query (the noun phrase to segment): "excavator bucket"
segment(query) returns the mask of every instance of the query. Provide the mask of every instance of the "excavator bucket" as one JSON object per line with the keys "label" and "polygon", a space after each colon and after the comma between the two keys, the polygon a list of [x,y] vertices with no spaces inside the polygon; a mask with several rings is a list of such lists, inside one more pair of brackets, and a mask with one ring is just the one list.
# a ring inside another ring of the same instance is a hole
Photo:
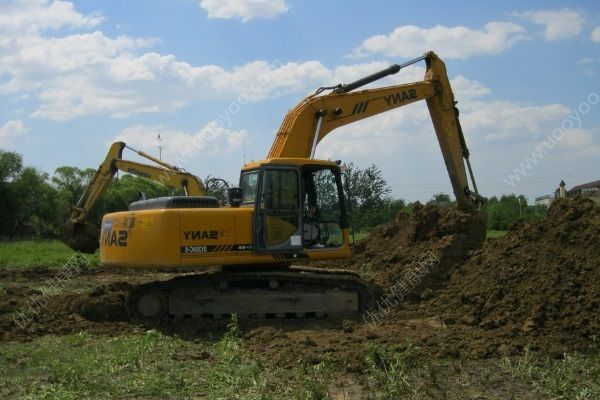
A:
{"label": "excavator bucket", "polygon": [[94,253],[99,247],[100,230],[97,226],[87,223],[74,223],[69,220],[61,227],[60,235],[61,241],[68,245],[73,250],[85,253]]}

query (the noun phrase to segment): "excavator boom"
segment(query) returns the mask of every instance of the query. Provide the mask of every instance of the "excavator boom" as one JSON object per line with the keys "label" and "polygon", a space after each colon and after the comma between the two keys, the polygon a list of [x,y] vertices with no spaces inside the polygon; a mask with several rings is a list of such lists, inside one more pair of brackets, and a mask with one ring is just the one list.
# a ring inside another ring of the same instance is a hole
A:
{"label": "excavator boom", "polygon": [[[401,65],[396,65],[347,85],[340,85],[328,88],[322,88],[314,94],[307,97],[287,114],[279,130],[267,158],[312,158],[318,143],[328,134],[339,127],[422,100],[426,101],[458,205],[466,210],[483,201],[478,194],[469,164],[469,154],[458,117],[458,112],[444,63],[432,51],[423,56]],[[389,75],[397,73],[404,67],[425,59],[427,67],[423,81],[355,92],[351,91]],[[469,167],[474,191],[470,190],[465,167],[465,160]],[[326,89],[332,89],[329,94],[320,94]]]}

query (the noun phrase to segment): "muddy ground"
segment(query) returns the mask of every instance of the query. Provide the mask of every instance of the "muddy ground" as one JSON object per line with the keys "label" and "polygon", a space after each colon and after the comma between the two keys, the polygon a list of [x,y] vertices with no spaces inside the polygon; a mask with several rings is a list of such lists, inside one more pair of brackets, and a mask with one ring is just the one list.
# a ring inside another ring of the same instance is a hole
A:
{"label": "muddy ground", "polygon": [[[399,214],[396,220],[379,228],[368,238],[355,246],[355,255],[350,260],[316,265],[355,270],[380,289],[378,305],[364,318],[353,320],[300,319],[296,320],[240,321],[246,345],[257,355],[266,357],[277,365],[285,366],[302,359],[317,363],[326,357],[349,372],[360,372],[364,362],[364,348],[370,342],[402,348],[410,343],[431,357],[479,360],[522,354],[527,347],[539,353],[558,357],[567,352],[589,352],[598,351],[600,270],[600,255],[596,247],[600,237],[600,209],[587,200],[578,199],[573,201],[556,201],[551,208],[547,218],[513,226],[504,238],[484,240],[485,230],[480,216],[449,209],[416,205],[412,214]],[[25,272],[0,271],[0,280],[5,290],[0,292],[0,341],[16,340],[24,341],[48,334],[64,334],[85,331],[97,334],[117,335],[143,331],[146,327],[127,322],[124,303],[129,287],[138,283],[171,278],[171,274],[122,271],[102,271],[75,277],[88,291],[64,290],[54,295],[40,290],[57,271],[40,269]],[[183,318],[166,322],[154,328],[192,340],[211,340],[220,337],[228,321]]]}

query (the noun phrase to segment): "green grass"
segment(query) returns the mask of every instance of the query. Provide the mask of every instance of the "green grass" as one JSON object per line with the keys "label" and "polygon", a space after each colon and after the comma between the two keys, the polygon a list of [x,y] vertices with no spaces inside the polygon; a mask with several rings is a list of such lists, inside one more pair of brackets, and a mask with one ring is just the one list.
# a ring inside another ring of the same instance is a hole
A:
{"label": "green grass", "polygon": [[[52,268],[60,268],[76,253],[62,242],[54,240],[46,241],[29,241],[7,242],[0,242],[0,268],[7,269],[21,269],[45,267]],[[87,258],[94,267],[98,264],[98,255],[86,255]]]}
{"label": "green grass", "polygon": [[358,242],[359,241],[369,236],[369,232],[355,232],[353,236],[352,232],[350,235],[350,243]]}
{"label": "green grass", "polygon": [[[342,364],[332,362],[326,355],[317,365],[302,359],[285,366],[279,366],[248,352],[234,319],[229,329],[218,341],[186,341],[151,330],[144,333],[116,337],[96,336],[85,333],[62,336],[45,336],[30,342],[3,342],[0,348],[0,396],[4,398],[31,399],[100,399],[123,398],[148,399],[319,399],[342,398],[336,390],[341,379],[347,382],[348,376]],[[529,352],[517,359],[468,361],[452,359],[427,358],[412,344],[398,346],[370,344],[365,349],[364,368],[351,379],[361,387],[362,398],[383,399],[464,398],[498,399],[511,398],[600,399],[600,357],[569,354],[562,359],[537,358]]]}
{"label": "green grass", "polygon": [[373,382],[373,391],[378,399],[386,399],[392,400],[405,398],[416,393],[412,384],[411,371],[417,364],[418,349],[409,344],[405,346],[393,349],[374,344],[368,344],[366,351],[365,361],[367,366],[366,373],[367,377]]}
{"label": "green grass", "polygon": [[4,342],[0,348],[0,396],[7,398],[32,399],[78,399],[82,398],[109,399],[115,398],[174,399],[190,398],[209,399],[327,399],[330,379],[330,366],[326,361],[318,364],[297,363],[286,368],[275,368],[249,356],[234,326],[216,343],[197,343],[185,341],[150,330],[142,335],[135,335],[115,337],[93,336],[84,333],[59,337],[45,336],[32,343]]}
{"label": "green grass", "polygon": [[576,354],[564,354],[562,359],[541,358],[527,350],[522,357],[514,361],[507,359],[503,360],[503,367],[525,383],[533,386],[535,390],[545,398],[577,400],[600,398],[600,354],[587,356]]}
{"label": "green grass", "polygon": [[496,239],[502,237],[506,235],[507,231],[491,230],[487,230],[487,235],[485,236],[489,239]]}

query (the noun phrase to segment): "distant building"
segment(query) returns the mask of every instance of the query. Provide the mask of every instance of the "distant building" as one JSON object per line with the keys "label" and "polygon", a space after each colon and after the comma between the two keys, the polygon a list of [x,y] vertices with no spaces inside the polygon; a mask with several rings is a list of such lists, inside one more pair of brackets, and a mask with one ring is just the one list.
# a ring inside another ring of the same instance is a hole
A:
{"label": "distant building", "polygon": [[592,195],[596,193],[600,190],[600,180],[576,186],[571,189],[567,192],[567,197],[575,197],[580,196],[587,197]]}
{"label": "distant building", "polygon": [[[595,181],[579,185],[576,186],[567,191],[565,188],[565,184],[564,181],[561,181],[560,186],[555,191],[555,198],[565,197],[568,198],[582,197],[589,198],[598,204],[600,204],[600,180]],[[537,205],[537,198],[536,203]]]}
{"label": "distant building", "polygon": [[555,191],[555,199],[560,198],[566,198],[566,184],[563,179],[561,181],[558,188]]}
{"label": "distant building", "polygon": [[543,196],[542,196],[535,198],[535,205],[538,206],[544,206],[549,207],[552,202],[554,201],[554,197],[550,195],[545,195]]}

